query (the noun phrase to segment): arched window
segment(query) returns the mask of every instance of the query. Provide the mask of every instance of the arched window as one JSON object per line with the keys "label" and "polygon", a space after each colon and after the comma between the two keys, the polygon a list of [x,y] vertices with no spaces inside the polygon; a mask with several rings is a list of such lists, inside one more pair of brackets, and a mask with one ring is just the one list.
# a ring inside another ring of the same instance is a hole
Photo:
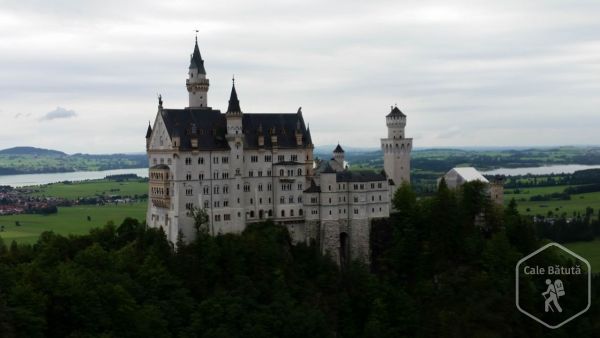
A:
{"label": "arched window", "polygon": [[281,217],[285,217],[285,210],[281,210]]}
{"label": "arched window", "polygon": [[302,170],[300,167],[297,171],[297,175],[299,176],[302,176]]}
{"label": "arched window", "polygon": [[279,174],[279,176],[284,176],[284,170],[282,169],[280,169]]}

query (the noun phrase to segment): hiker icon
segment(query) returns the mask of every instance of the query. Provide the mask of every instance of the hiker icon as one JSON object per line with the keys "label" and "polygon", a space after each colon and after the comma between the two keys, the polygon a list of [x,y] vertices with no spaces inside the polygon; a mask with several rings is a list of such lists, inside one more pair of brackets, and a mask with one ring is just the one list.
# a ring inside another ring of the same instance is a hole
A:
{"label": "hiker icon", "polygon": [[[550,279],[546,279],[546,283],[548,287],[546,291],[541,294],[545,299],[545,312],[550,312],[548,311],[554,312],[554,308],[559,312],[562,312],[562,308],[560,306],[558,301],[559,297],[561,297],[565,295],[564,287],[562,282],[560,279],[556,279],[553,284]],[[554,305],[553,309],[552,305]]]}

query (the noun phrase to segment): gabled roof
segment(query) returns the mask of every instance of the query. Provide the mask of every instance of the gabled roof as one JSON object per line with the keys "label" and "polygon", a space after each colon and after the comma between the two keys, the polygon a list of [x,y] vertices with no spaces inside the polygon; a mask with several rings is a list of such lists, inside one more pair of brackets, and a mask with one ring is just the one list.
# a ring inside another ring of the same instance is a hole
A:
{"label": "gabled roof", "polygon": [[326,161],[323,168],[323,169],[319,172],[328,174],[332,173],[336,173],[336,172],[331,166],[329,162],[330,161]]}
{"label": "gabled roof", "polygon": [[342,148],[339,143],[338,144],[334,150],[333,152],[336,153],[344,153],[344,150]]}
{"label": "gabled roof", "polygon": [[189,69],[198,69],[198,73],[201,74],[206,74],[206,72],[204,66],[204,61],[201,56],[198,45],[197,38],[196,38],[194,50],[192,55],[191,58]]}
{"label": "gabled roof", "polygon": [[458,175],[466,182],[480,181],[484,183],[489,183],[489,181],[476,169],[472,167],[457,167],[452,169],[451,169],[449,173],[453,172],[453,171]]}
{"label": "gabled roof", "polygon": [[400,111],[400,110],[397,106],[393,106],[392,108],[391,106],[391,112],[385,117],[391,117],[395,116],[402,117],[406,117],[406,115]]}
{"label": "gabled roof", "polygon": [[[227,127],[226,115],[217,110],[209,108],[188,108],[186,109],[163,109],[161,114],[170,137],[180,136],[180,149],[184,150],[191,149],[191,140],[192,136],[198,139],[198,150],[225,150],[230,148],[226,139]],[[300,118],[300,131],[302,135],[302,145],[298,145],[295,137],[298,121],[298,115],[294,113],[290,114],[247,114],[242,115],[242,122],[244,138],[244,147],[248,149],[258,149],[258,134],[264,135],[264,149],[272,148],[271,134],[277,136],[277,147],[282,148],[303,148],[309,145],[307,141],[308,135],[304,122]],[[192,135],[192,124],[195,124],[196,133]],[[263,132],[259,132],[262,127]]]}

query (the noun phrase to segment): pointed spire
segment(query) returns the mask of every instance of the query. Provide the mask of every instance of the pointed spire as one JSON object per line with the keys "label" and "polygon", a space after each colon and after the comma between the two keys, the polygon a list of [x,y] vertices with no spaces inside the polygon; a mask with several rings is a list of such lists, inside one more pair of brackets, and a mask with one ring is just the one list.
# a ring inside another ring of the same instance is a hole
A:
{"label": "pointed spire", "polygon": [[310,129],[310,125],[307,126],[306,135],[306,144],[311,145],[312,145],[312,141]]}
{"label": "pointed spire", "polygon": [[201,56],[198,45],[197,36],[196,34],[194,51],[191,57],[191,60],[189,68],[192,69],[198,69],[198,73],[206,75],[206,72],[204,66],[204,61]]}
{"label": "pointed spire", "polygon": [[240,102],[239,102],[235,86],[235,79],[232,79],[232,88],[228,106],[227,113],[231,114],[232,113],[237,113],[241,114],[242,112],[240,106]]}
{"label": "pointed spire", "polygon": [[336,148],[335,148],[333,152],[336,153],[344,153],[344,150],[342,148],[339,143],[338,143]]}
{"label": "pointed spire", "polygon": [[145,138],[147,139],[151,136],[152,132],[152,127],[151,129],[150,121],[148,121],[148,126]]}

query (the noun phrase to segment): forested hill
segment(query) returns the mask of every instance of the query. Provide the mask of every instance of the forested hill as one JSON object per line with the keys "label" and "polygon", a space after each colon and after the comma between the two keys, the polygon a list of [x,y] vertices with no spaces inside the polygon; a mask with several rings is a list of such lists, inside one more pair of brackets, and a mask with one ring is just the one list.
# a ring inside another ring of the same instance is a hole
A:
{"label": "forested hill", "polygon": [[15,147],[7,149],[0,150],[0,175],[43,173],[83,171],[138,168],[147,167],[148,164],[146,154],[104,154],[100,155],[90,154],[77,154],[69,155],[61,151],[31,147]]}
{"label": "forested hill", "polygon": [[60,151],[33,147],[15,147],[11,148],[0,150],[0,155],[21,155],[42,156],[69,156],[65,153]]}

